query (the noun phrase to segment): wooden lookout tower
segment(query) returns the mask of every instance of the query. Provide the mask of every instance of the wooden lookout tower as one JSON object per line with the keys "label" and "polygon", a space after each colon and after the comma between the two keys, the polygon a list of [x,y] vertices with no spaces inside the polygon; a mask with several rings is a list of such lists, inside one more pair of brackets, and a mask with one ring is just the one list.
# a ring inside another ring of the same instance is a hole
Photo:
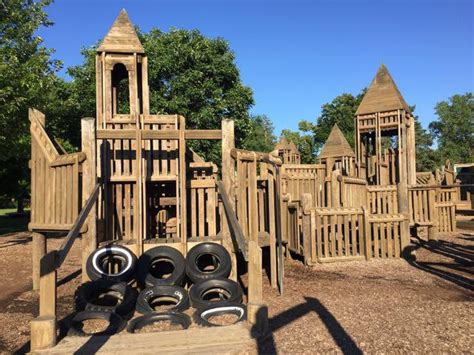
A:
{"label": "wooden lookout tower", "polygon": [[[198,242],[205,237],[215,238],[220,229],[215,184],[216,168],[214,164],[205,162],[196,154],[186,147],[186,139],[222,139],[221,130],[186,130],[185,118],[178,115],[163,115],[149,114],[148,62],[142,45],[126,13],[123,9],[97,50],[96,67],[97,116],[96,120],[97,178],[102,184],[97,214],[97,243],[112,241],[125,244],[139,255],[148,248],[160,243],[166,243],[186,254],[189,242]],[[231,129],[227,138],[233,141],[233,129]]]}
{"label": "wooden lookout tower", "polygon": [[356,157],[359,177],[367,179],[371,185],[386,185],[402,183],[409,184],[416,184],[415,139],[415,121],[408,106],[399,91],[394,81],[385,66],[381,65],[367,92],[357,110],[355,119]]}

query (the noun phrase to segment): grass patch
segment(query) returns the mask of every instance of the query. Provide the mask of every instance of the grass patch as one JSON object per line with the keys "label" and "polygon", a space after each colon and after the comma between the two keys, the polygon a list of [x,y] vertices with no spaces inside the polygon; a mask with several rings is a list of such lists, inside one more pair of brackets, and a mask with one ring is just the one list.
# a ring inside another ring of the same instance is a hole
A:
{"label": "grass patch", "polygon": [[28,231],[28,225],[30,217],[29,214],[29,210],[25,211],[25,214],[19,215],[16,213],[16,209],[12,208],[8,209],[0,209],[0,235],[8,234],[17,232]]}

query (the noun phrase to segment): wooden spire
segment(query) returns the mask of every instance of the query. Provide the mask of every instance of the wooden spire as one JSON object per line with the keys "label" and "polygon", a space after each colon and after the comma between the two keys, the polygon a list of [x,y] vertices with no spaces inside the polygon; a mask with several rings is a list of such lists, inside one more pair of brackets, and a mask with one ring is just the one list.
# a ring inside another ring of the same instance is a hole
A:
{"label": "wooden spire", "polygon": [[329,136],[324,145],[319,156],[320,159],[342,157],[356,157],[352,149],[336,123],[332,129]]}
{"label": "wooden spire", "polygon": [[100,52],[132,53],[144,53],[143,47],[137,35],[134,27],[129,18],[125,9],[122,9],[109,31],[101,43],[97,51]]}
{"label": "wooden spire", "polygon": [[378,70],[377,73],[356,112],[356,115],[366,114],[380,112],[390,111],[400,109],[410,112],[409,108],[399,91],[394,81],[383,63]]}

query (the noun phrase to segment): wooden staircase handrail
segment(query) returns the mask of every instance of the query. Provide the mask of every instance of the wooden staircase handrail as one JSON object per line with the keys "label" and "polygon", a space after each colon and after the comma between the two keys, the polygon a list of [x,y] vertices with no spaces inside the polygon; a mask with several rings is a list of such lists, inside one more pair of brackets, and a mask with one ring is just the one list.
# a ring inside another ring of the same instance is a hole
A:
{"label": "wooden staircase handrail", "polygon": [[56,262],[56,268],[59,268],[61,266],[70,250],[75,240],[79,235],[81,231],[82,227],[98,197],[100,188],[100,183],[97,183],[94,188],[82,209],[77,218],[73,226],[67,235],[65,240],[61,246],[57,251]]}
{"label": "wooden staircase handrail", "polygon": [[224,208],[229,225],[232,230],[231,235],[234,241],[237,245],[242,253],[245,261],[248,261],[248,244],[245,238],[242,230],[234,210],[231,205],[229,197],[225,189],[224,185],[222,181],[217,181],[216,184],[223,203]]}

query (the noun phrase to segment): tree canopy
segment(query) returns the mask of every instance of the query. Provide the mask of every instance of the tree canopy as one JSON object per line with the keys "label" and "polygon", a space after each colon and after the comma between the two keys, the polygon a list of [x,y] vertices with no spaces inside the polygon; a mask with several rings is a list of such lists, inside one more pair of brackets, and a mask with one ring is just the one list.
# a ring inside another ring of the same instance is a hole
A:
{"label": "tree canopy", "polygon": [[44,8],[51,2],[47,0],[36,1],[28,0],[5,0],[0,3],[0,164],[0,195],[4,198],[16,198],[19,202],[19,209],[22,209],[22,200],[28,195],[29,179],[28,165],[30,145],[28,117],[27,111],[30,106],[44,109],[48,98],[48,94],[54,86],[56,79],[54,73],[59,69],[61,62],[51,59],[52,50],[43,46],[43,39],[35,33],[42,26],[51,26]]}
{"label": "tree canopy", "polygon": [[256,115],[251,117],[250,126],[249,132],[242,142],[242,147],[248,150],[263,152],[270,152],[274,149],[276,142],[276,138],[274,134],[274,127],[272,122],[268,116],[264,115]]}
{"label": "tree canopy", "polygon": [[451,97],[446,101],[439,102],[435,108],[438,119],[430,123],[429,128],[433,137],[437,140],[438,148],[438,153],[442,161],[448,159],[453,163],[465,163],[474,162],[474,97],[473,93],[469,92],[463,95],[455,95]]}

